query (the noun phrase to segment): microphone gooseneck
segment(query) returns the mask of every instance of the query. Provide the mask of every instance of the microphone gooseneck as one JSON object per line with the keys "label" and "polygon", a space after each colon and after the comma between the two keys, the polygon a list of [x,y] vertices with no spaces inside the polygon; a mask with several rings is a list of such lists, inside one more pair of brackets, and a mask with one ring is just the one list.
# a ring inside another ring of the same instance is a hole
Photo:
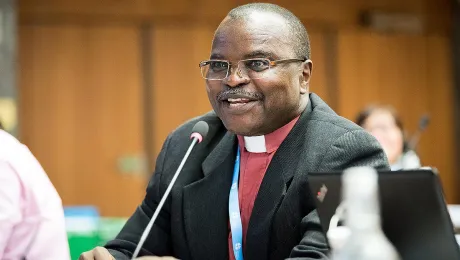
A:
{"label": "microphone gooseneck", "polygon": [[138,255],[147,237],[167,198],[173,186],[192,150],[196,144],[201,142],[206,136],[209,129],[209,125],[204,121],[199,121],[193,126],[192,133],[190,137],[192,141],[178,168],[177,169],[171,181],[159,203],[154,213],[142,235],[136,248],[133,254],[131,259],[135,259]]}
{"label": "microphone gooseneck", "polygon": [[421,137],[422,133],[428,126],[430,122],[430,118],[429,115],[426,114],[422,116],[419,121],[419,126],[415,134],[413,135],[408,143],[408,148],[411,150],[415,150],[418,144]]}

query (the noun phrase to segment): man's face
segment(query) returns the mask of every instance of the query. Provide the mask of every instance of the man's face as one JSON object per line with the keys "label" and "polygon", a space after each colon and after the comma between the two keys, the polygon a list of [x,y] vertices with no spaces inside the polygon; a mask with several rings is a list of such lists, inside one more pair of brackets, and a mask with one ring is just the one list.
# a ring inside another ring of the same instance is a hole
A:
{"label": "man's face", "polygon": [[229,19],[224,20],[214,36],[210,60],[226,60],[230,62],[231,66],[230,74],[224,80],[206,80],[208,97],[214,110],[221,119],[228,130],[234,133],[247,136],[268,134],[284,125],[301,113],[307,104],[308,83],[311,71],[311,64],[307,62],[299,62],[285,63],[274,66],[264,73],[264,77],[259,79],[251,79],[243,70],[241,74],[237,68],[239,60],[255,58],[267,58],[271,60],[302,58],[295,55],[292,45],[292,40],[285,22],[282,18],[268,14],[254,14],[245,21],[237,21]]}

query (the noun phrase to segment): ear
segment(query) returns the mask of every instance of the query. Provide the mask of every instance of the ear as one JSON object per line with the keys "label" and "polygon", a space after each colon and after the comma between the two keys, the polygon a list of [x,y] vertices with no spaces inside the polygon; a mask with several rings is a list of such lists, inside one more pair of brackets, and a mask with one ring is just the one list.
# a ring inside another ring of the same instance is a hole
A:
{"label": "ear", "polygon": [[303,64],[302,70],[302,74],[300,91],[301,94],[305,94],[309,92],[309,84],[312,72],[312,61],[310,60],[306,60]]}

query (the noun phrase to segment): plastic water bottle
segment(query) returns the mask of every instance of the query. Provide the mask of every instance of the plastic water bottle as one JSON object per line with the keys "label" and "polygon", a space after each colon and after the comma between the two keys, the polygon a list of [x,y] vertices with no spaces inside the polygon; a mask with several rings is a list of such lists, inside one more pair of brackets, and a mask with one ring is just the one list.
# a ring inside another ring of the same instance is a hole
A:
{"label": "plastic water bottle", "polygon": [[356,167],[345,170],[342,176],[342,206],[344,207],[343,218],[345,226],[328,232],[328,237],[335,239],[331,244],[332,248],[332,260],[399,260],[400,258],[396,250],[387,238],[382,230],[381,225],[380,210],[378,188],[378,175],[375,169],[368,167]]}

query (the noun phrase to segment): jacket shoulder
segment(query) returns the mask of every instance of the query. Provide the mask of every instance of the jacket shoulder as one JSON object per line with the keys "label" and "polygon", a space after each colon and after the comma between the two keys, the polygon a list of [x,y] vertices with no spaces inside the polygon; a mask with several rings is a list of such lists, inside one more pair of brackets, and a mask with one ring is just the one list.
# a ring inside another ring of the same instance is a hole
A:
{"label": "jacket shoulder", "polygon": [[364,129],[353,122],[337,114],[318,96],[314,94],[311,94],[310,100],[312,103],[312,112],[310,118],[311,123],[319,125],[322,128],[327,129],[327,131],[334,132],[343,133],[351,131],[360,130]]}

